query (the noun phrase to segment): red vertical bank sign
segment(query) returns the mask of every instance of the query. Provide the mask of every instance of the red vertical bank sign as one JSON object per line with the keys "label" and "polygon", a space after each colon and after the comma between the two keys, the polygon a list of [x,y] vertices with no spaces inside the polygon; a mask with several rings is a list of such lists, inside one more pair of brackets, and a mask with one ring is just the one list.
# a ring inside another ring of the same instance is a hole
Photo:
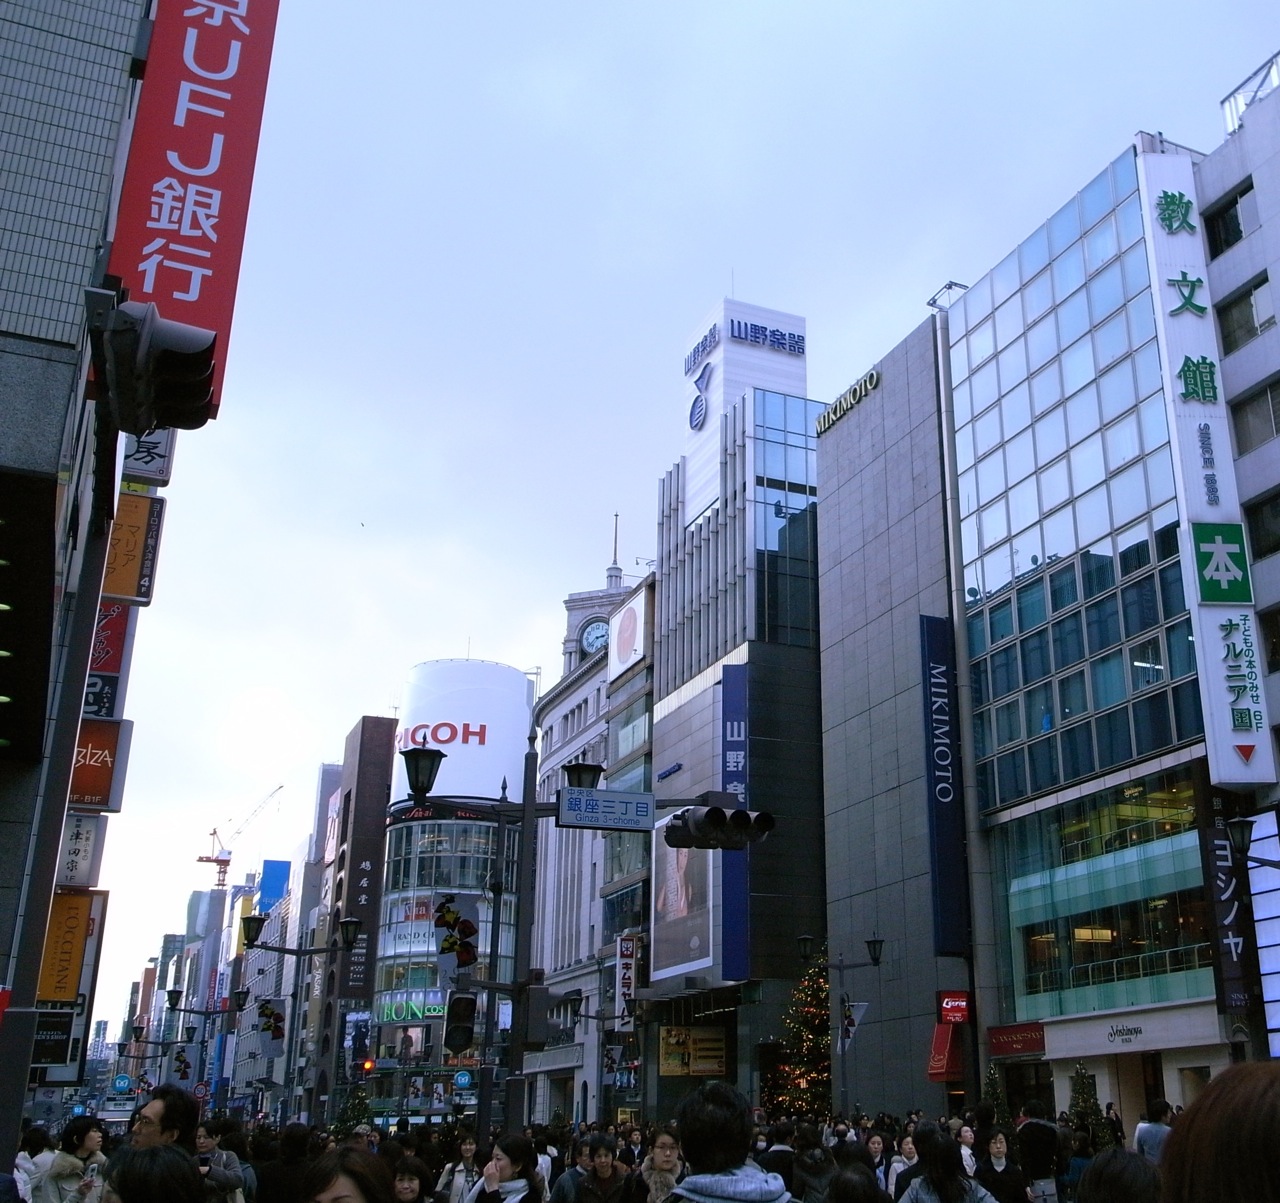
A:
{"label": "red vertical bank sign", "polygon": [[232,319],[279,0],[159,0],[134,130],[127,161],[109,270],[127,286],[132,301],[156,303],[162,317],[215,331],[218,337],[213,400],[218,405]]}

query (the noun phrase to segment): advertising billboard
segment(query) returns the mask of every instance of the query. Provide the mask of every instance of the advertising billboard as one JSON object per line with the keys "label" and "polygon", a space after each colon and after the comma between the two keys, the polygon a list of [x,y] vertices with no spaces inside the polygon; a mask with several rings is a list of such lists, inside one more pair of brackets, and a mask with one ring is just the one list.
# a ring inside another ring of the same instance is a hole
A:
{"label": "advertising billboard", "polygon": [[652,639],[652,590],[646,583],[636,591],[614,612],[609,621],[608,664],[607,678],[610,683],[648,655]]}
{"label": "advertising billboard", "polygon": [[[483,660],[443,660],[425,662],[412,668],[403,693],[402,722],[397,734],[397,747],[437,747],[446,754],[432,795],[439,797],[498,797],[505,778],[511,799],[519,801],[535,691],[532,682],[521,669]],[[392,783],[393,802],[410,796],[402,758],[396,755]]]}
{"label": "advertising billboard", "polygon": [[81,718],[68,798],[69,807],[91,810],[107,810],[117,813],[121,808],[132,727],[132,721]]}
{"label": "advertising billboard", "polygon": [[665,843],[664,833],[673,816],[666,816],[656,827],[653,840],[650,978],[652,982],[713,964],[712,931],[712,911],[710,889],[712,852],[706,849],[672,848]]}
{"label": "advertising billboard", "polygon": [[159,0],[124,177],[108,272],[120,278],[134,302],[154,302],[163,317],[217,332],[214,403],[218,404],[232,320],[279,0],[238,0],[234,3],[191,3],[186,0]]}
{"label": "advertising billboard", "polygon": [[152,596],[165,504],[164,499],[123,491],[119,496],[109,542],[109,549],[102,589],[102,598],[142,605],[150,604]]}

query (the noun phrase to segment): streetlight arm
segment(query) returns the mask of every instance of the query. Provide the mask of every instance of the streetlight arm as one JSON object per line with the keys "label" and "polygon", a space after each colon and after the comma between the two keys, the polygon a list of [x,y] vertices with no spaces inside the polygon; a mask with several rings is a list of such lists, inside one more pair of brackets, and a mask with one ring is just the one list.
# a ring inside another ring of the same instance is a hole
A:
{"label": "streetlight arm", "polygon": [[1250,853],[1245,856],[1246,863],[1250,866],[1266,867],[1276,869],[1280,869],[1280,860],[1259,857]]}
{"label": "streetlight arm", "polygon": [[331,951],[328,947],[308,948],[293,948],[262,943],[256,943],[247,947],[247,951],[262,951],[288,955],[300,958],[325,954]]}

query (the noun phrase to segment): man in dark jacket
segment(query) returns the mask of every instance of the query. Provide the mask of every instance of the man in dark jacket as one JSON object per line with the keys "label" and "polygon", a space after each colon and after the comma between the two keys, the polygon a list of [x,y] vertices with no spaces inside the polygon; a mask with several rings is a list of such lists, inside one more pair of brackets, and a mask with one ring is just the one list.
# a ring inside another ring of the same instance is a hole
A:
{"label": "man in dark jacket", "polygon": [[1021,1108],[1017,1133],[1018,1160],[1030,1186],[1032,1203],[1053,1203],[1057,1198],[1056,1178],[1059,1160],[1059,1134],[1056,1125],[1048,1121],[1046,1104],[1037,1099],[1029,1099]]}
{"label": "man in dark jacket", "polygon": [[795,1125],[788,1121],[781,1121],[771,1128],[769,1134],[770,1143],[768,1149],[755,1159],[759,1167],[767,1173],[776,1173],[781,1177],[788,1192],[792,1191],[793,1181]]}
{"label": "man in dark jacket", "polygon": [[260,1163],[257,1168],[257,1181],[256,1203],[302,1203],[302,1179],[307,1167],[307,1154],[310,1134],[307,1125],[295,1122],[286,1125],[281,1134],[276,1158]]}
{"label": "man in dark jacket", "polygon": [[578,1200],[582,1203],[620,1203],[627,1183],[628,1175],[626,1169],[615,1161],[616,1144],[614,1138],[605,1133],[594,1133],[588,1141],[591,1163],[591,1169],[586,1172],[578,1183]]}

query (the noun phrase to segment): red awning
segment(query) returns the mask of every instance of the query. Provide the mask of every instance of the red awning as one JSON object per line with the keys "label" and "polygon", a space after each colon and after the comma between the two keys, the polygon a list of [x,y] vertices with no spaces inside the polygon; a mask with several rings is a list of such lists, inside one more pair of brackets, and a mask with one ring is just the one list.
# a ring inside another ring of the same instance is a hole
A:
{"label": "red awning", "polygon": [[951,1023],[935,1024],[929,1056],[927,1075],[930,1081],[943,1082],[957,1080],[963,1078],[963,1062],[962,1047],[958,1035],[962,1025]]}

